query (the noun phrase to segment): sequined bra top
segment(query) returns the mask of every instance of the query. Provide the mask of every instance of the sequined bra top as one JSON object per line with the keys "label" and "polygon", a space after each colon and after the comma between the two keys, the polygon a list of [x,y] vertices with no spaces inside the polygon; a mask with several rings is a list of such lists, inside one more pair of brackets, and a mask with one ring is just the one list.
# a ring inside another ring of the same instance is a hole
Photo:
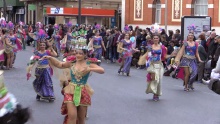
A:
{"label": "sequined bra top", "polygon": [[196,44],[193,46],[189,46],[187,42],[184,43],[185,49],[185,55],[191,56],[195,56],[196,52]]}
{"label": "sequined bra top", "polygon": [[161,59],[162,49],[157,50],[153,50],[152,48],[151,52],[152,56],[150,57],[150,61],[157,62],[155,61],[160,61]]}
{"label": "sequined bra top", "polygon": [[[82,73],[76,70],[75,70],[74,66],[76,65],[73,65],[73,68],[72,66],[70,70],[71,74],[71,82],[75,84],[85,85],[87,82],[90,75],[90,72],[86,74],[82,75],[84,74],[80,74]],[[89,63],[86,64],[89,66]]]}
{"label": "sequined bra top", "polygon": [[92,37],[94,38],[93,45],[97,45],[97,46],[101,45],[102,38],[100,37]]}
{"label": "sequined bra top", "polygon": [[16,41],[16,37],[10,37],[10,41],[12,42],[12,45],[14,45]]}
{"label": "sequined bra top", "polygon": [[[49,63],[50,62],[46,59],[42,60],[39,60],[38,63],[40,65],[48,65]],[[39,51],[35,51],[35,55],[39,56],[41,58],[47,55],[49,55],[47,51],[44,53],[43,54],[38,52]]]}
{"label": "sequined bra top", "polygon": [[60,40],[60,36],[56,35],[54,35],[54,39],[59,42]]}

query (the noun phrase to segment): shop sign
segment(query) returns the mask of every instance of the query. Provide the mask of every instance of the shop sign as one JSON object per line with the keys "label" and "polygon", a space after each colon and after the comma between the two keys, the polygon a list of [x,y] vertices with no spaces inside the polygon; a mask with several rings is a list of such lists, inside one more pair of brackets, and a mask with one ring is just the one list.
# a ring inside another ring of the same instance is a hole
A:
{"label": "shop sign", "polygon": [[36,10],[36,6],[33,4],[28,4],[28,10]]}
{"label": "shop sign", "polygon": [[64,13],[64,9],[62,8],[51,8],[51,13],[49,14],[63,14]]}

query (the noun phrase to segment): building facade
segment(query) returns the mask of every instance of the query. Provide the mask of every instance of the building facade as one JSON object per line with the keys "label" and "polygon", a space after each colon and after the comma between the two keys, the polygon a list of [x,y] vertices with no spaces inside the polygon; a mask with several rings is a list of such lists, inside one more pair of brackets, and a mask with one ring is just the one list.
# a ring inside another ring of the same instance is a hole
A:
{"label": "building facade", "polygon": [[1,17],[5,17],[7,19],[5,20],[11,21],[17,23],[20,21],[23,21],[24,23],[25,19],[25,13],[24,2],[20,2],[19,0],[5,0],[6,4],[6,14],[5,16],[3,15],[4,11],[4,5],[3,0],[1,0],[0,3],[1,13]]}
{"label": "building facade", "polygon": [[[45,24],[64,23],[71,21],[74,23],[77,23],[78,14],[78,1],[76,0],[21,0],[19,1],[25,2],[27,12],[27,16],[26,23],[33,24],[39,21],[45,23]],[[119,18],[120,14],[118,13],[121,7],[121,0],[82,0],[82,5],[81,3],[82,11],[82,23],[88,24],[92,24],[96,22],[100,24],[111,26],[112,24],[119,25],[120,21]],[[91,15],[87,14],[87,13],[92,11],[93,12]],[[106,12],[104,13],[100,15],[100,12]],[[114,14],[112,15],[113,10]],[[111,10],[111,12],[109,11],[107,10]],[[98,11],[93,11],[96,10]],[[108,14],[111,13],[110,15]]]}
{"label": "building facade", "polygon": [[124,8],[125,13],[126,11],[124,24],[127,24],[144,28],[148,27],[154,23],[158,23],[161,27],[165,27],[166,23],[168,27],[168,30],[173,30],[180,29],[181,22],[181,18],[184,16],[210,16],[212,20],[212,28],[215,28],[219,33],[220,31],[220,1],[218,0],[167,0],[167,10],[166,9],[166,0],[124,0],[124,4],[121,5],[125,7]]}

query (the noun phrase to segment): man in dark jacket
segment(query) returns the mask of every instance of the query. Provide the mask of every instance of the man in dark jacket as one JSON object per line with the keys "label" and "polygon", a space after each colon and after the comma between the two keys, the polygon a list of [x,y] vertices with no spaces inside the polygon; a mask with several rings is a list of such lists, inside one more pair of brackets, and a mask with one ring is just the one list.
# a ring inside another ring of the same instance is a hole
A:
{"label": "man in dark jacket", "polygon": [[203,80],[204,74],[205,62],[208,58],[208,56],[204,48],[201,44],[201,40],[196,40],[196,41],[199,45],[198,44],[198,49],[199,55],[202,61],[205,61],[203,63],[199,62],[201,63],[198,63],[198,79],[199,83],[202,83],[202,78]]}
{"label": "man in dark jacket", "polygon": [[218,36],[215,38],[218,45],[217,46],[214,56],[214,61],[217,62],[219,58],[220,54],[220,36]]}
{"label": "man in dark jacket", "polygon": [[113,53],[113,61],[114,63],[117,59],[118,60],[117,46],[118,42],[118,41],[120,34],[118,29],[115,29],[115,33],[112,45]]}

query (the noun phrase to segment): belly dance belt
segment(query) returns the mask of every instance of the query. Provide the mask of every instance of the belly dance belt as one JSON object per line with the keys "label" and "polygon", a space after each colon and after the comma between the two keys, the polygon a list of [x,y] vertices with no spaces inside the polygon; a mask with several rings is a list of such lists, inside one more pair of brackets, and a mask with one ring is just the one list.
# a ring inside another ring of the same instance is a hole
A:
{"label": "belly dance belt", "polygon": [[92,95],[94,92],[92,88],[87,84],[80,84],[72,83],[73,82],[69,83],[69,85],[64,88],[64,94],[70,95],[74,96],[72,98],[68,98],[64,101],[70,102],[71,101],[73,102],[75,106],[79,106],[79,105],[83,104],[83,101],[81,101],[83,97],[86,97],[87,95],[92,96]]}
{"label": "belly dance belt", "polygon": [[93,47],[96,49],[101,48],[101,45],[94,45]]}

